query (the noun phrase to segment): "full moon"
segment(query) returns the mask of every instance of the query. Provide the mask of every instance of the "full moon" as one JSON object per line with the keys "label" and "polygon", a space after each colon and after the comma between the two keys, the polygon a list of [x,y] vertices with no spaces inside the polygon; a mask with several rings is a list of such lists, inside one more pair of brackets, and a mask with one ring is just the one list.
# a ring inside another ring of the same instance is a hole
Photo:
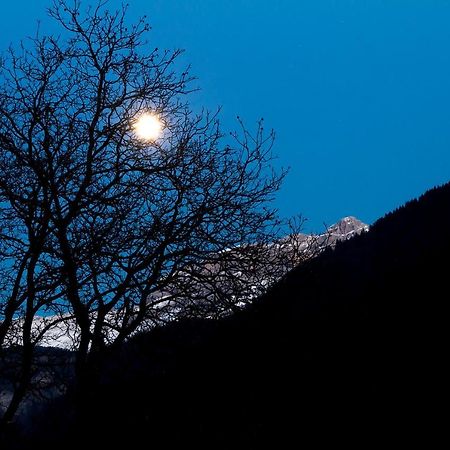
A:
{"label": "full moon", "polygon": [[159,138],[162,132],[162,123],[156,115],[150,113],[146,113],[141,115],[134,125],[134,130],[138,137],[142,139],[147,141],[151,141],[155,140]]}

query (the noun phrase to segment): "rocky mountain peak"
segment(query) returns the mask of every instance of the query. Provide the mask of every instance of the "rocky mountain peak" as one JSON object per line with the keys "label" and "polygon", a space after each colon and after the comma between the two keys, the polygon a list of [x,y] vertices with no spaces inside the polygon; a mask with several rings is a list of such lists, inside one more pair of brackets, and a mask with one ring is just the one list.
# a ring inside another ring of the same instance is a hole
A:
{"label": "rocky mountain peak", "polygon": [[352,235],[360,233],[364,231],[368,231],[369,226],[353,216],[348,216],[343,218],[333,225],[328,228],[328,232],[333,236],[338,236],[342,239],[346,239],[352,236]]}

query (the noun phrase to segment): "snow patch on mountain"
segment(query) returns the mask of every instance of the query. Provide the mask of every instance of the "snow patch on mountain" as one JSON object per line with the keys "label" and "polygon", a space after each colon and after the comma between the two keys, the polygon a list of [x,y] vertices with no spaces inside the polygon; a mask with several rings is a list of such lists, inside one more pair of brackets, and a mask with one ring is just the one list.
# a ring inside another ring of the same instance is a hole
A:
{"label": "snow patch on mountain", "polygon": [[[327,228],[325,232],[321,234],[306,234],[300,233],[283,238],[277,243],[271,244],[275,246],[284,246],[286,253],[295,247],[296,251],[304,254],[306,259],[317,255],[326,248],[335,246],[337,242],[347,240],[358,234],[369,230],[369,226],[353,216],[348,216]],[[72,316],[66,315],[67,316],[54,317],[50,316],[44,317],[36,317],[33,326],[33,333],[34,337],[38,337],[42,347],[56,347],[71,350],[76,349],[79,335],[75,320]],[[171,294],[168,292],[153,293],[154,296],[161,295],[158,307],[162,310],[166,308],[168,311],[166,319],[171,320],[176,317],[176,306],[171,307],[170,300]],[[106,341],[112,342],[117,333],[113,330],[109,330],[110,335],[106,336]],[[11,345],[20,345],[20,339],[15,339],[10,342]],[[141,330],[155,326],[151,323],[142,325]],[[20,329],[20,320],[15,324]],[[237,306],[241,303],[243,307],[247,302],[240,302]],[[18,337],[21,333],[13,333]],[[114,321],[114,317],[110,318]]]}

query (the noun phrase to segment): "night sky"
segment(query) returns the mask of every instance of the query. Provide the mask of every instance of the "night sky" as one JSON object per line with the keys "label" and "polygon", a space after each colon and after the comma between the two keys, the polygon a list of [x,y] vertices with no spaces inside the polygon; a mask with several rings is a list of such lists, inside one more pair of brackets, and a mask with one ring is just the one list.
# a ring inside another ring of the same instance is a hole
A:
{"label": "night sky", "polygon": [[[181,63],[191,65],[201,91],[190,99],[195,107],[205,106],[211,109],[221,106],[224,129],[236,128],[235,115],[241,116],[250,128],[263,116],[268,128],[274,128],[277,134],[275,151],[279,157],[277,164],[292,168],[276,202],[283,215],[302,214],[309,219],[308,230],[320,229],[323,223],[331,224],[343,216],[354,215],[369,223],[427,189],[450,180],[450,1],[440,0],[221,0],[130,0],[130,21],[141,15],[147,15],[152,26],[150,47],[186,49]],[[50,1],[23,0],[19,2],[2,2],[0,21],[1,50],[35,31],[37,19],[41,19],[42,33],[56,31],[44,12]],[[114,6],[121,2],[114,0],[109,3]]]}

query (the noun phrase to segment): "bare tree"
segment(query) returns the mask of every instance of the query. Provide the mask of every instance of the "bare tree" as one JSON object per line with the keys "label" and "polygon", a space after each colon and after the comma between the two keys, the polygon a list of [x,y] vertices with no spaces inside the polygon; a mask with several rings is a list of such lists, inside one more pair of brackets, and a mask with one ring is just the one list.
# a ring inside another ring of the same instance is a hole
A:
{"label": "bare tree", "polygon": [[[266,251],[279,235],[281,223],[270,203],[286,172],[276,173],[271,166],[273,133],[265,134],[261,121],[253,135],[244,128],[230,136],[222,134],[216,114],[192,112],[186,99],[192,82],[188,70],[177,72],[175,66],[180,50],[160,52],[145,41],[149,28],[144,19],[129,27],[126,21],[126,6],[117,11],[107,11],[107,1],[99,1],[95,7],[83,10],[79,1],[56,0],[48,13],[61,27],[61,37],[37,35],[28,46],[9,51],[2,62],[0,101],[0,285],[0,348],[8,346],[8,338],[20,318],[22,363],[20,387],[7,419],[11,418],[30,383],[33,350],[53,326],[72,319],[76,324],[76,373],[80,387],[89,379],[89,359],[109,345],[118,345],[146,324],[159,323],[169,313],[219,315],[260,292],[263,287],[280,275],[271,270],[274,254]],[[136,128],[143,116],[162,124],[161,135],[150,139],[140,136]],[[31,326],[37,314],[49,317],[37,331]]]}

